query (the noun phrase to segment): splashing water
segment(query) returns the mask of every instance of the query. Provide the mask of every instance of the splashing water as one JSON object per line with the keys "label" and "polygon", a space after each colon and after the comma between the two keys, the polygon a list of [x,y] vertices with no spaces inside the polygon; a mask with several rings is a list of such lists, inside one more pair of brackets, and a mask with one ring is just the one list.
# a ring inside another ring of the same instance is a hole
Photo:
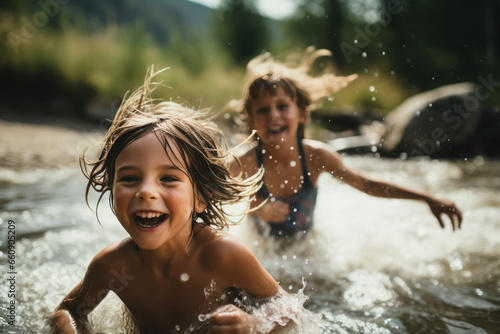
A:
{"label": "splashing water", "polygon": [[[376,159],[372,157],[345,157],[345,163],[375,178],[380,178],[413,188],[426,190],[440,197],[453,200],[465,216],[461,231],[452,232],[449,223],[443,231],[425,204],[413,201],[381,199],[368,196],[326,175],[321,176],[313,229],[301,240],[284,243],[261,237],[246,220],[229,231],[245,242],[255,253],[260,261],[289,296],[284,295],[264,305],[288,316],[292,314],[291,323],[299,323],[290,332],[344,333],[496,333],[500,327],[500,176],[500,162],[479,158],[462,161],[413,160],[409,161]],[[0,260],[7,263],[7,221],[16,221],[16,326],[8,326],[6,313],[8,284],[0,283],[0,327],[7,333],[43,332],[43,319],[82,278],[89,262],[98,250],[127,235],[103,200],[99,212],[102,228],[97,222],[95,216],[87,207],[84,200],[85,181],[79,170],[41,170],[27,174],[11,170],[0,170]],[[93,313],[92,321],[99,332],[111,333],[127,331],[120,300],[110,293]],[[311,314],[324,316],[320,321],[305,322]],[[302,305],[311,313],[300,314]],[[266,312],[262,305],[255,312]]]}
{"label": "splashing water", "polygon": [[[303,287],[295,294],[290,294],[280,289],[275,296],[268,298],[256,298],[241,290],[236,294],[241,297],[233,299],[234,305],[244,310],[252,315],[252,325],[248,326],[246,333],[268,333],[274,329],[274,333],[281,333],[314,334],[320,331],[319,322],[322,316],[311,312],[302,307],[308,298],[303,292],[307,283],[303,282]],[[197,318],[202,322],[207,322],[216,315],[228,310],[228,306],[224,306],[208,314],[202,314]],[[215,289],[215,282],[208,288],[206,294],[208,299],[210,295]],[[232,297],[227,297],[224,295],[220,298],[230,301]]]}

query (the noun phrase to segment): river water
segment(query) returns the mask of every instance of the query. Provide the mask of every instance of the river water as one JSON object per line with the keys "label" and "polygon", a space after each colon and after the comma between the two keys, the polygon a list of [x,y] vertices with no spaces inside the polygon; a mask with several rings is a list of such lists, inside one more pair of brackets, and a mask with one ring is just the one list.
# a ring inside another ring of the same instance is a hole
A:
{"label": "river water", "polygon": [[[263,239],[245,221],[229,230],[250,246],[266,269],[273,275],[283,289],[293,295],[303,292],[309,299],[303,304],[308,310],[323,315],[320,325],[323,333],[500,333],[500,161],[493,161],[480,157],[462,161],[413,160],[409,161],[380,159],[372,156],[345,156],[345,163],[369,175],[430,192],[456,202],[464,216],[462,230],[452,232],[450,223],[442,230],[425,204],[413,201],[373,198],[325,175],[320,177],[318,201],[313,231],[303,240],[290,244],[285,244]],[[5,333],[38,333],[43,331],[43,317],[53,310],[61,300],[83,276],[87,265],[95,253],[106,245],[126,235],[103,200],[99,212],[102,228],[98,223],[94,214],[86,205],[84,198],[85,180],[78,169],[43,169],[28,173],[0,169],[0,245],[2,269],[0,326]],[[94,323],[105,332],[112,332],[121,306],[117,298],[110,294],[95,312]],[[16,231],[14,262],[12,269],[8,265],[8,229]],[[9,315],[15,317],[14,326],[9,325]],[[15,311],[10,306],[14,301]]]}

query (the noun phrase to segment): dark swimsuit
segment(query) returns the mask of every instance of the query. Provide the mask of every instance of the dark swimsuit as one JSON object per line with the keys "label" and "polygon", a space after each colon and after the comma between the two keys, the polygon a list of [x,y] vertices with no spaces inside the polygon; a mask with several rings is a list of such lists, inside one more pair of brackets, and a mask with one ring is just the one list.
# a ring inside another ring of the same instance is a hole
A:
{"label": "dark swimsuit", "polygon": [[[288,203],[290,207],[290,215],[282,222],[277,223],[265,222],[256,216],[252,216],[258,228],[260,234],[268,234],[276,239],[294,237],[302,237],[311,227],[313,223],[313,213],[315,206],[317,195],[317,191],[310,179],[305,158],[303,145],[300,139],[298,145],[299,159],[301,164],[303,179],[302,184],[298,192],[288,196],[280,198],[275,198],[269,192],[264,183],[257,193],[257,196],[262,199],[279,200]],[[259,141],[256,148],[257,162],[259,166],[263,167],[263,160],[262,145]]]}

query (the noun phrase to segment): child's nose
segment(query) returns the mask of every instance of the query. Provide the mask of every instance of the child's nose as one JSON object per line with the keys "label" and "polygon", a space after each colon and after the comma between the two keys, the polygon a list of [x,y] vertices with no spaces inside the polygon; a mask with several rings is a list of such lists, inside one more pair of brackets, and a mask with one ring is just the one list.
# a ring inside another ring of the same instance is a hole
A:
{"label": "child's nose", "polygon": [[280,112],[279,112],[278,108],[274,107],[270,109],[270,114],[269,114],[271,119],[274,119],[279,117],[280,116]]}
{"label": "child's nose", "polygon": [[136,195],[137,198],[146,200],[158,198],[159,194],[156,187],[153,183],[154,182],[142,182],[137,190]]}

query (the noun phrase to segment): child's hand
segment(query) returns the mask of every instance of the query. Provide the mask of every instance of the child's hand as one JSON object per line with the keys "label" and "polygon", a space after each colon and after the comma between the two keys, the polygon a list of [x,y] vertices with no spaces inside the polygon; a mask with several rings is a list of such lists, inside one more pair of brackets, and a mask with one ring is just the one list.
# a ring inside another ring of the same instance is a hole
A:
{"label": "child's hand", "polygon": [[273,223],[277,223],[285,221],[287,217],[290,213],[290,209],[288,204],[282,201],[277,200],[273,202],[269,201],[263,205],[260,209],[256,211],[256,214],[263,220],[267,222]]}
{"label": "child's hand", "polygon": [[454,231],[461,228],[462,216],[460,210],[456,207],[454,203],[448,200],[441,199],[437,199],[429,199],[425,202],[427,202],[432,212],[437,218],[441,228],[445,227],[443,220],[441,216],[443,214],[447,215],[451,221],[452,227]]}
{"label": "child's hand", "polygon": [[250,315],[234,305],[225,305],[218,308],[216,314],[210,319],[211,325],[210,323],[211,334],[230,334],[232,333],[239,334],[251,331],[250,330]]}

